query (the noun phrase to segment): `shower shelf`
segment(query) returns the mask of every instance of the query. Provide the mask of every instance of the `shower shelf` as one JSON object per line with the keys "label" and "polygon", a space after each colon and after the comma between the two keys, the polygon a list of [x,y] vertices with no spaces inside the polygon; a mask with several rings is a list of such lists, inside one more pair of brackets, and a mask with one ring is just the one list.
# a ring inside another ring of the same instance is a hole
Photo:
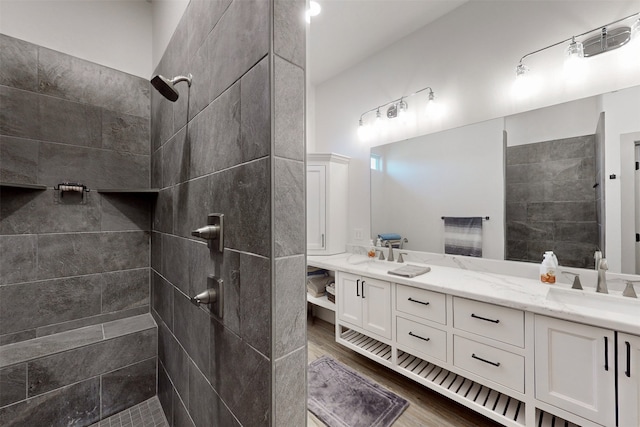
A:
{"label": "shower shelf", "polygon": [[5,187],[22,189],[27,190],[33,190],[42,191],[47,189],[46,185],[28,184],[15,183],[7,182],[0,182],[0,187]]}
{"label": "shower shelf", "polygon": [[95,190],[99,193],[108,194],[126,193],[149,194],[158,194],[160,190],[157,188],[151,188],[137,189],[99,189]]}

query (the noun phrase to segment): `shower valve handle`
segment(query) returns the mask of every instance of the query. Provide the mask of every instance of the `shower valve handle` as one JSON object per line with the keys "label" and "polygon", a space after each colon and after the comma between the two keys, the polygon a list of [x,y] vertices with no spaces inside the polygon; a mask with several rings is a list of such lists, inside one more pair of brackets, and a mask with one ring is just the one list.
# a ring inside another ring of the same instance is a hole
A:
{"label": "shower valve handle", "polygon": [[209,226],[202,227],[192,231],[190,235],[197,237],[202,238],[206,240],[217,239],[219,235],[220,231],[220,226],[209,225]]}
{"label": "shower valve handle", "polygon": [[211,249],[217,250],[219,252],[223,252],[224,246],[224,214],[216,213],[214,214],[209,214],[207,218],[207,225],[199,228],[191,232],[192,236],[207,240],[208,246]]}

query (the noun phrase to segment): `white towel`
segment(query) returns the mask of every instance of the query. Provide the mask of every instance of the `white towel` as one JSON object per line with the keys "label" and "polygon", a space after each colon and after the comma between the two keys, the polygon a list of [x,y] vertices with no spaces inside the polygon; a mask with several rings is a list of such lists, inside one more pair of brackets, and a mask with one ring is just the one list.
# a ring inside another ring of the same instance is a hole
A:
{"label": "white towel", "polygon": [[445,253],[448,254],[469,256],[478,257],[482,257],[482,217],[444,217],[445,225]]}

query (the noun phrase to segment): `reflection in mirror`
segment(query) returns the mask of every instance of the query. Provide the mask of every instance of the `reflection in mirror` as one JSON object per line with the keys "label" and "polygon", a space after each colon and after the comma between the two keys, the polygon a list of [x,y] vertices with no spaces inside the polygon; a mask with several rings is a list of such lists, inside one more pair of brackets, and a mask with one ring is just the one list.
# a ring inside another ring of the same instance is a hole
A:
{"label": "reflection in mirror", "polygon": [[444,253],[444,217],[490,216],[490,220],[483,222],[483,258],[540,262],[545,250],[554,250],[563,266],[593,268],[593,254],[596,248],[603,250],[614,272],[639,273],[640,255],[635,242],[636,222],[640,223],[640,184],[634,174],[636,145],[640,142],[640,86],[528,112],[371,148],[371,215],[372,237],[384,233],[396,233],[407,239],[406,249]]}

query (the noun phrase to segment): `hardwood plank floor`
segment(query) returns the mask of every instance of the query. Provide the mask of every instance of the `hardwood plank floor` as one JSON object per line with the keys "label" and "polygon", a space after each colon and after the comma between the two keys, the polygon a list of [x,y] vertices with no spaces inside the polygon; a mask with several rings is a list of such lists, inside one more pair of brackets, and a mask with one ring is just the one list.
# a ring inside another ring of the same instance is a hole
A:
{"label": "hardwood plank floor", "polygon": [[[328,355],[341,362],[409,401],[410,405],[396,421],[392,427],[499,427],[497,423],[393,371],[335,342],[334,325],[319,319],[315,318],[313,322],[309,321],[307,326],[308,344],[308,361],[311,362],[323,355]],[[308,427],[326,427],[324,423],[308,412]]]}

